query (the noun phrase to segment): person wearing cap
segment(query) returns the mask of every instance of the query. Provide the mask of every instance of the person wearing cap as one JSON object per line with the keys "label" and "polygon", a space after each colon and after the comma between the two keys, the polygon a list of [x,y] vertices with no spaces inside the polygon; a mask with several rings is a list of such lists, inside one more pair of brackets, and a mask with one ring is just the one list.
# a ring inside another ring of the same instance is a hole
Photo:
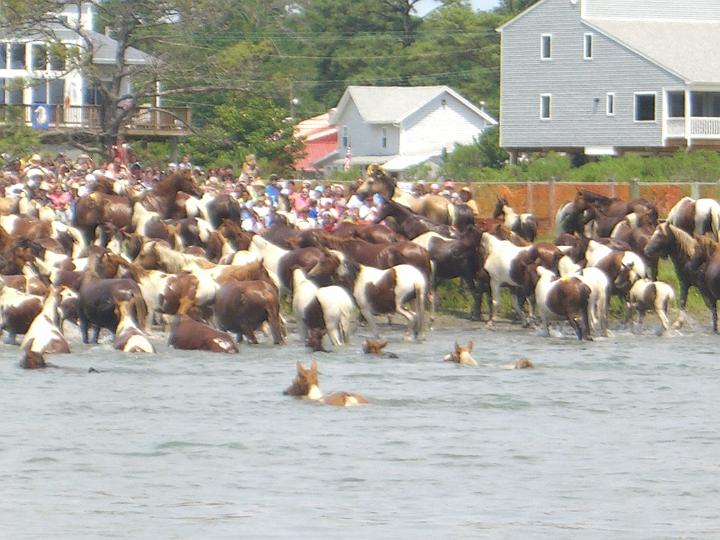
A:
{"label": "person wearing cap", "polygon": [[472,193],[470,187],[464,186],[458,191],[461,202],[467,205],[473,212],[476,218],[480,217],[479,209],[478,209],[476,201],[472,197]]}
{"label": "person wearing cap", "polygon": [[23,175],[30,187],[35,187],[44,179],[50,175],[50,171],[42,165],[42,159],[40,155],[36,153],[30,157],[28,165],[25,167]]}
{"label": "person wearing cap", "polygon": [[432,183],[430,187],[430,193],[435,195],[439,195],[440,189],[440,187],[438,183]]}
{"label": "person wearing cap", "polygon": [[251,183],[251,187],[250,194],[253,200],[253,201],[257,201],[259,198],[264,196],[265,192],[265,184],[259,177]]}

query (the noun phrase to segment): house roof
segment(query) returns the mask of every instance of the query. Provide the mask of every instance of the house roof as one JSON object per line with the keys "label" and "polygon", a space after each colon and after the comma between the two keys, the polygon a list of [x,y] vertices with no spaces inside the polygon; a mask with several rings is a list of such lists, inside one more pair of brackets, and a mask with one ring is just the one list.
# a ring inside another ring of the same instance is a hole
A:
{"label": "house roof", "polygon": [[[93,63],[106,65],[109,64],[114,65],[118,47],[118,42],[112,38],[104,34],[92,31],[86,31],[91,42],[94,48]],[[132,47],[128,47],[125,52],[125,60],[127,64],[132,64],[143,65],[152,63],[156,60],[153,56]],[[58,38],[63,41],[75,41],[79,39],[78,34],[71,30],[63,28],[56,32]]]}
{"label": "house roof", "polygon": [[407,87],[393,86],[348,86],[331,118],[331,122],[334,124],[351,99],[353,101],[364,121],[370,124],[388,124],[399,123],[433,99],[446,92],[450,94],[476,113],[484,118],[486,122],[495,125],[497,121],[456,92],[448,86],[411,86]]}
{"label": "house roof", "polygon": [[595,18],[584,20],[590,25],[614,38],[631,49],[641,54],[689,82],[706,83],[720,83],[720,55],[707,53],[720,50],[720,21],[703,22],[699,21],[624,20]]}

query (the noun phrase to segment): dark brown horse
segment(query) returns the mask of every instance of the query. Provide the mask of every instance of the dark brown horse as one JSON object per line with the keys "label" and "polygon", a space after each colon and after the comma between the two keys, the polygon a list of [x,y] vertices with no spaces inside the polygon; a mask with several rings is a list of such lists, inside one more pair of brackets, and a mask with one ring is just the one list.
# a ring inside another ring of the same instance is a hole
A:
{"label": "dark brown horse", "polygon": [[88,267],[81,280],[78,295],[78,310],[80,326],[83,342],[88,344],[89,340],[88,330],[93,327],[93,342],[97,343],[101,328],[105,328],[115,333],[119,320],[116,309],[118,302],[124,300],[131,302],[136,320],[141,322],[147,320],[147,308],[139,287],[136,282],[130,279],[103,279],[99,277],[97,269],[100,258],[93,254],[88,262]]}
{"label": "dark brown horse", "polygon": [[110,195],[96,192],[82,197],[77,201],[73,225],[81,231],[87,243],[91,244],[95,239],[98,226],[104,223],[109,223],[118,229],[124,228],[129,231],[132,226],[132,208],[130,199],[124,196]]}
{"label": "dark brown horse", "polygon": [[343,221],[336,228],[333,233],[340,237],[350,237],[357,238],[374,243],[384,243],[402,241],[407,239],[404,236],[381,224],[359,224]]}
{"label": "dark brown horse", "polygon": [[445,224],[439,224],[429,219],[414,212],[410,209],[392,200],[385,200],[379,209],[373,223],[379,223],[387,218],[392,217],[398,225],[401,233],[406,237],[411,240],[422,234],[429,232],[434,232],[446,236],[451,236],[452,232],[449,226]]}
{"label": "dark brown horse", "polygon": [[181,303],[177,315],[171,325],[168,343],[171,347],[182,350],[203,350],[222,353],[237,353],[238,349],[231,336],[225,332],[214,329],[197,319],[198,314],[190,299],[184,298]]}
{"label": "dark brown horse", "polygon": [[691,263],[697,248],[697,240],[683,230],[668,223],[663,223],[658,226],[648,242],[644,250],[645,256],[652,259],[663,258],[671,258],[680,287],[680,309],[685,311],[690,286],[700,287],[700,277],[697,270]]}
{"label": "dark brown horse", "polygon": [[322,231],[315,231],[315,238],[318,244],[328,248],[340,251],[353,261],[357,263],[381,269],[387,269],[400,264],[408,264],[414,266],[423,273],[429,284],[431,275],[431,257],[427,250],[421,246],[409,241],[381,244],[366,242],[362,240],[353,238],[341,238]]}
{"label": "dark brown horse", "polygon": [[165,177],[155,184],[150,192],[146,193],[142,200],[143,205],[149,210],[156,212],[164,219],[181,219],[187,217],[185,207],[177,203],[177,196],[180,191],[200,198],[202,194],[197,187],[189,171],[182,171]]}
{"label": "dark brown horse", "polygon": [[704,301],[709,310],[711,311],[713,332],[718,334],[718,320],[717,303],[720,298],[720,253],[719,244],[706,236],[698,236],[695,252],[690,262],[690,269],[694,272],[696,272],[695,279]]}
{"label": "dark brown horse", "polygon": [[591,208],[599,209],[602,214],[606,216],[617,216],[621,217],[634,212],[647,212],[653,225],[657,224],[658,214],[655,204],[644,198],[638,198],[628,201],[614,197],[609,197],[587,190],[578,190],[573,201],[573,212],[577,215]]}
{"label": "dark brown horse", "polygon": [[229,331],[235,333],[239,343],[246,337],[249,343],[257,344],[255,333],[265,321],[269,324],[274,344],[284,344],[282,325],[279,310],[279,301],[278,292],[276,287],[264,281],[230,281],[222,286],[218,292],[215,304],[215,316],[220,330]]}

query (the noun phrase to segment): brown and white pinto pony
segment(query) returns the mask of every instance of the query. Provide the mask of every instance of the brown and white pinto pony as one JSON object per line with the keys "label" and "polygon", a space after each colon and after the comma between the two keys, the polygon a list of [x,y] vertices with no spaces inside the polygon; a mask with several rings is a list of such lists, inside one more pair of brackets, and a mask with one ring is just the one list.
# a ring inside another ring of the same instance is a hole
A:
{"label": "brown and white pinto pony", "polygon": [[[549,324],[551,320],[567,320],[574,330],[579,340],[585,339],[590,341],[588,308],[591,294],[590,288],[578,277],[570,277],[559,278],[551,271],[539,265],[536,270],[539,279],[535,287],[535,296],[537,308],[547,335],[549,335]],[[576,321],[579,315],[582,322]]]}
{"label": "brown and white pinto pony", "polygon": [[696,235],[701,236],[709,233],[715,241],[720,241],[720,203],[713,199],[707,198],[694,199],[690,197],[683,197],[670,210],[667,217],[667,223],[671,224],[692,235]]}
{"label": "brown and white pinto pony", "polygon": [[135,353],[155,353],[155,349],[149,340],[147,335],[138,327],[133,315],[133,305],[128,301],[122,300],[117,303],[116,307],[119,320],[114,341],[114,348],[124,352]]}
{"label": "brown and white pinto pony", "polygon": [[493,214],[493,218],[497,219],[502,217],[504,226],[508,228],[513,232],[530,242],[534,242],[536,235],[537,237],[538,223],[536,217],[530,213],[517,214],[509,205],[507,201],[504,197],[498,197],[496,205]]}
{"label": "brown and white pinto pony", "polygon": [[394,353],[387,351],[382,350],[387,346],[388,342],[386,340],[366,339],[362,345],[362,349],[365,354],[375,355],[380,357],[387,358],[397,359],[398,355]]}
{"label": "brown and white pinto pony", "polygon": [[320,288],[307,278],[301,268],[294,268],[293,273],[294,284],[293,309],[301,339],[305,339],[309,331],[316,329],[325,329],[332,343],[337,347],[348,343],[350,338],[350,328],[354,306],[354,301],[344,288],[334,285]]}
{"label": "brown and white pinto pony", "polygon": [[40,314],[43,308],[43,299],[37,296],[27,294],[0,283],[0,335],[4,330],[9,334],[5,343],[12,344],[16,344],[16,336],[19,334],[26,334],[35,318]]}
{"label": "brown and white pinto pony", "polygon": [[197,310],[193,307],[192,300],[183,297],[181,301],[177,316],[171,325],[168,343],[171,347],[182,350],[203,350],[222,353],[238,353],[238,348],[229,334],[214,329],[202,322],[193,318],[197,315]]}
{"label": "brown and white pinto pony", "polygon": [[[374,315],[397,313],[406,318],[408,322],[406,333],[406,339],[412,335],[416,340],[422,337],[425,331],[425,306],[428,290],[428,283],[424,274],[415,267],[407,264],[402,264],[383,270],[369,266],[347,263],[349,269],[348,276],[348,288],[352,289],[354,298],[374,337],[380,337]],[[414,307],[414,311],[407,309],[404,305],[412,300]]]}
{"label": "brown and white pinto pony", "polygon": [[334,392],[330,394],[324,395],[319,388],[317,363],[314,359],[309,369],[304,367],[301,362],[297,362],[297,375],[293,380],[291,386],[286,389],[282,394],[314,401],[328,405],[345,407],[366,404],[370,403],[365,397],[359,394],[344,392]]}
{"label": "brown and white pinto pony", "polygon": [[[669,307],[675,303],[675,294],[673,288],[667,283],[660,281],[652,281],[645,278],[637,281],[632,285],[628,294],[628,317],[632,321],[636,312],[638,317],[638,325],[642,325],[644,314],[648,311],[654,311],[660,320],[662,334],[669,332],[671,326],[668,314]],[[682,318],[677,322],[682,325]]]}
{"label": "brown and white pinto pony", "polygon": [[70,346],[60,329],[59,305],[61,300],[61,290],[51,287],[43,304],[42,310],[35,318],[31,324],[21,343],[21,348],[42,353],[70,353]]}

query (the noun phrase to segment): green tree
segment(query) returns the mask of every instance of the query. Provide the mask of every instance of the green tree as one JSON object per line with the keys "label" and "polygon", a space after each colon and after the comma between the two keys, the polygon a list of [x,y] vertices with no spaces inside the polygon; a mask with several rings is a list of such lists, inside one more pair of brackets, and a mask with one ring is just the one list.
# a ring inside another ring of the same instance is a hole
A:
{"label": "green tree", "polygon": [[475,179],[487,176],[483,169],[500,169],[507,163],[508,155],[499,145],[499,129],[494,126],[485,130],[480,137],[475,139],[473,143],[465,145],[461,144],[456,144],[453,152],[448,155],[443,164],[442,171],[447,176],[460,179]]}
{"label": "green tree", "polygon": [[8,122],[0,126],[0,153],[7,154],[12,157],[17,158],[21,157],[39,150],[41,145],[39,132],[27,126],[24,120],[24,111],[20,108],[15,109],[11,108],[8,113],[6,118]]}
{"label": "green tree", "polygon": [[247,97],[243,95],[235,95],[216,108],[206,127],[202,128],[182,146],[182,151],[191,155],[196,163],[208,166],[229,164],[240,166],[249,152],[270,162],[271,171],[263,171],[263,175],[271,172],[288,173],[296,159],[302,157],[304,144],[293,136],[292,125],[287,119],[287,110],[274,104],[269,98],[259,96]]}

